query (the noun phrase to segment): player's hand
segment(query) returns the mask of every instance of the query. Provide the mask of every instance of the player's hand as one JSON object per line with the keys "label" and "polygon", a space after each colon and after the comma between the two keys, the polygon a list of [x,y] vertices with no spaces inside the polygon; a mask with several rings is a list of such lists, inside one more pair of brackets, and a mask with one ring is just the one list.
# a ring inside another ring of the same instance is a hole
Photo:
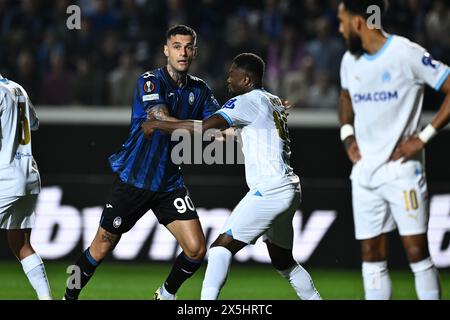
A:
{"label": "player's hand", "polygon": [[154,125],[154,121],[153,120],[150,120],[143,122],[141,125],[142,130],[145,138],[149,138],[153,133],[156,130]]}
{"label": "player's hand", "polygon": [[156,119],[155,112],[154,110],[150,109],[149,108],[146,112],[147,116],[147,120],[154,120]]}
{"label": "player's hand", "polygon": [[423,149],[425,145],[422,140],[421,140],[415,135],[403,139],[398,143],[392,155],[391,156],[390,160],[395,161],[403,157],[402,162],[403,163],[409,159]]}
{"label": "player's hand", "polygon": [[354,164],[360,160],[361,158],[359,148],[356,141],[355,136],[349,136],[344,140],[344,144],[346,149],[347,154],[351,162]]}
{"label": "player's hand", "polygon": [[294,104],[293,106],[289,101],[285,99],[281,99],[281,101],[286,113],[286,115],[289,115],[289,112],[294,108]]}

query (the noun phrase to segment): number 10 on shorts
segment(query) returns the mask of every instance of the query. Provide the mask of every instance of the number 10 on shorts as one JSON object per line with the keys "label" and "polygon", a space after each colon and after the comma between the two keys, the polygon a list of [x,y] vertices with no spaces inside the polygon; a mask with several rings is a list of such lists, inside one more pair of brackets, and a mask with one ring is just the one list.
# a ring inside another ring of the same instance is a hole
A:
{"label": "number 10 on shorts", "polygon": [[407,211],[412,210],[417,210],[419,206],[418,202],[417,197],[416,191],[414,189],[407,191],[403,191],[404,200],[405,202],[405,206]]}

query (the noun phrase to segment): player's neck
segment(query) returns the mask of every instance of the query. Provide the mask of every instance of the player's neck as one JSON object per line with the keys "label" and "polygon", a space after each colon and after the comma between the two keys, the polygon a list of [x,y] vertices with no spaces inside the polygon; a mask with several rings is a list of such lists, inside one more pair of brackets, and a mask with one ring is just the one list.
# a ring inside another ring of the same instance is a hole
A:
{"label": "player's neck", "polygon": [[179,87],[183,87],[186,83],[187,79],[187,73],[181,72],[178,71],[174,69],[168,63],[167,68],[167,70],[170,76]]}
{"label": "player's neck", "polygon": [[379,51],[383,46],[387,40],[387,38],[382,32],[378,31],[369,31],[366,36],[362,40],[362,44],[364,49],[368,54],[372,55]]}

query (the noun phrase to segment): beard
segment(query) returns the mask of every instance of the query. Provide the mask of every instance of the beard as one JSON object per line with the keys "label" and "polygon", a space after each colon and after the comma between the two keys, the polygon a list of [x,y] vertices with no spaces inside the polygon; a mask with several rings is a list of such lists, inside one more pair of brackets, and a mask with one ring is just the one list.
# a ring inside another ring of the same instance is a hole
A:
{"label": "beard", "polygon": [[346,42],[347,47],[351,54],[352,54],[359,58],[359,57],[365,53],[365,51],[362,45],[362,42],[361,38],[357,36],[354,32],[350,32],[349,37]]}

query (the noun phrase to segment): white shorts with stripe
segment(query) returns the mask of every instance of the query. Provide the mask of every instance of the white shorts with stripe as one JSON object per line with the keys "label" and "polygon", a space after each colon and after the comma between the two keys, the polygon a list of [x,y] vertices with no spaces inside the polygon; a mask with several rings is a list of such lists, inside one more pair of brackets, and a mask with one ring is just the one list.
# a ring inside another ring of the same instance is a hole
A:
{"label": "white shorts with stripe", "polygon": [[250,190],[235,208],[222,229],[222,233],[226,233],[235,239],[248,244],[254,244],[259,237],[263,235],[265,240],[286,249],[292,249],[293,243],[293,228],[292,223],[293,217],[301,202],[301,197],[300,184],[284,186],[280,188],[271,189],[268,191]]}

